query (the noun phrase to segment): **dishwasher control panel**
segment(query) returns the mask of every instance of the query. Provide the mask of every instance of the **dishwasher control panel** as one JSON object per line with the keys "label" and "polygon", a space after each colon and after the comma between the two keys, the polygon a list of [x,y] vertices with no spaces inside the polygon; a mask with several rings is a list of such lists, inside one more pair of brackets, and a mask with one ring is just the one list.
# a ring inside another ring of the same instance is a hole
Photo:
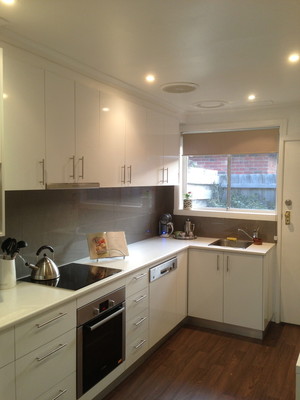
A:
{"label": "dishwasher control panel", "polygon": [[162,277],[177,268],[177,258],[175,257],[162,263],[151,268],[150,269],[150,282],[151,282]]}

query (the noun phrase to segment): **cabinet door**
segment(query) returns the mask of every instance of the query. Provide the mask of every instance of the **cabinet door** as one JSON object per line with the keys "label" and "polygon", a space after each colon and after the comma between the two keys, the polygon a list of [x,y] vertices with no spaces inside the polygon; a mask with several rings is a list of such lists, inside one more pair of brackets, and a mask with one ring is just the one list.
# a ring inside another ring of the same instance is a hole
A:
{"label": "cabinet door", "polygon": [[101,163],[100,174],[100,187],[118,187],[125,183],[126,180],[125,175],[126,170],[125,165],[125,102],[115,95],[100,92],[100,159]]}
{"label": "cabinet door", "polygon": [[146,109],[143,107],[127,101],[126,106],[125,131],[126,132],[125,151],[126,176],[125,183],[127,185],[142,186],[149,185],[148,178],[149,171],[148,166],[147,132],[146,125]]}
{"label": "cabinet door", "polygon": [[99,90],[76,83],[75,99],[76,129],[76,182],[99,182],[100,158],[100,107]]}
{"label": "cabinet door", "polygon": [[178,185],[179,179],[179,155],[180,143],[179,122],[176,118],[167,116],[165,116],[164,123],[164,175],[163,179],[165,184],[172,185]]}
{"label": "cabinet door", "polygon": [[46,99],[46,154],[47,176],[47,183],[73,183],[75,180],[75,142],[74,119],[74,81],[47,71],[46,74],[46,91],[45,95]]}
{"label": "cabinet door", "polygon": [[263,323],[263,260],[261,256],[249,255],[228,254],[224,253],[224,322],[231,324],[260,330],[264,330]]}
{"label": "cabinet door", "polygon": [[153,186],[156,185],[163,184],[164,166],[163,148],[164,138],[164,117],[161,113],[151,110],[147,110],[147,134],[148,142],[147,146],[149,153],[148,159],[149,165],[149,169],[151,172],[151,178],[149,175],[147,179],[153,179]]}
{"label": "cabinet door", "polygon": [[16,398],[15,395],[15,363],[11,363],[6,366],[2,368],[0,368],[0,399],[7,400],[13,400]]}
{"label": "cabinet door", "polygon": [[223,252],[202,251],[191,249],[189,252],[189,268],[188,291],[188,315],[190,316],[221,322],[223,322]]}
{"label": "cabinet door", "polygon": [[176,305],[177,323],[181,322],[187,315],[187,288],[188,284],[187,279],[187,251],[183,251],[177,255],[177,276],[176,299]]}
{"label": "cabinet door", "polygon": [[5,57],[4,62],[4,91],[5,95],[4,104],[4,150],[3,155],[5,167],[4,172],[4,176],[5,190],[36,190],[44,188],[45,131],[44,100],[44,71],[41,69],[9,57]]}

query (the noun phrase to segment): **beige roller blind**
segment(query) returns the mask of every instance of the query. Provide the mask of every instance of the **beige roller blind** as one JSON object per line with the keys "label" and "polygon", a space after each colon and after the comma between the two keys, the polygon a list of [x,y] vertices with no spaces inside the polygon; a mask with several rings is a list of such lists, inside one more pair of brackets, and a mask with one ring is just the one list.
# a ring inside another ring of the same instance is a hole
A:
{"label": "beige roller blind", "polygon": [[203,155],[226,154],[239,154],[262,153],[269,153],[278,152],[279,142],[279,128],[270,128],[268,129],[260,129],[236,131],[200,133],[187,133],[183,134],[183,155]]}

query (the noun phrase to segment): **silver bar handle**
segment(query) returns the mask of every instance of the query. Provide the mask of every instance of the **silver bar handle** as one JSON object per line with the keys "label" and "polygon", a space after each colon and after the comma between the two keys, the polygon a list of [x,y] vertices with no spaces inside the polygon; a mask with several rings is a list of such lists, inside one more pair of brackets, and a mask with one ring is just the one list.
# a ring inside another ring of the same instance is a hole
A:
{"label": "silver bar handle", "polygon": [[226,267],[227,272],[229,272],[229,256],[227,256]]}
{"label": "silver bar handle", "polygon": [[164,171],[166,171],[166,180],[164,180],[164,183],[168,183],[168,168],[165,168]]}
{"label": "silver bar handle", "polygon": [[220,255],[217,255],[217,271],[221,270],[220,269],[219,265],[219,261]]}
{"label": "silver bar handle", "polygon": [[137,299],[133,300],[137,303],[145,299],[146,297],[147,299],[147,295],[143,295]]}
{"label": "silver bar handle", "polygon": [[75,179],[75,155],[71,157],[70,156],[70,160],[72,160],[72,174],[68,177]]}
{"label": "silver bar handle", "polygon": [[132,181],[132,165],[131,165],[127,167],[127,169],[129,172],[129,180],[128,178],[127,183],[130,183],[131,185]]}
{"label": "silver bar handle", "polygon": [[37,357],[36,359],[38,362],[42,361],[55,353],[61,350],[68,345],[67,344],[66,342],[65,344],[61,344],[55,349],[51,351],[47,354],[46,355],[41,357]]}
{"label": "silver bar handle", "polygon": [[82,164],[81,165],[81,175],[79,175],[79,179],[80,178],[84,179],[84,157],[83,155],[80,159],[79,157],[79,162],[80,160]]}
{"label": "silver bar handle", "polygon": [[136,326],[138,326],[145,321],[148,317],[142,317],[140,320],[133,324]]}
{"label": "silver bar handle", "polygon": [[49,324],[66,315],[67,315],[67,312],[62,313],[62,311],[60,314],[55,317],[45,322],[40,324],[36,324],[36,326],[38,329],[44,327],[44,326]]}
{"label": "silver bar handle", "polygon": [[[125,173],[126,167],[124,164],[123,166],[121,166],[121,183],[125,183],[124,184],[126,183],[126,177],[125,179],[126,171]],[[122,173],[123,170],[123,174]],[[122,176],[123,175],[123,178]]]}
{"label": "silver bar handle", "polygon": [[45,159],[43,159],[38,163],[41,164],[42,168],[42,180],[38,182],[41,183],[39,184],[45,185]]}
{"label": "silver bar handle", "polygon": [[159,183],[164,183],[164,168],[162,168],[160,169],[162,176],[161,174],[162,178],[163,179],[159,180]]}
{"label": "silver bar handle", "polygon": [[142,278],[147,275],[147,272],[146,272],[144,273],[143,273],[139,275],[134,277],[135,280],[138,280]]}
{"label": "silver bar handle", "polygon": [[139,344],[138,344],[135,346],[133,347],[136,349],[140,348],[142,346],[146,343],[146,339],[144,339],[140,341]]}
{"label": "silver bar handle", "polygon": [[123,306],[121,309],[115,312],[106,318],[100,321],[94,325],[89,327],[88,327],[90,331],[93,331],[106,323],[120,314],[124,312],[125,308]]}
{"label": "silver bar handle", "polygon": [[67,392],[67,389],[63,389],[65,390],[59,390],[59,394],[52,399],[52,400],[56,400],[60,397]]}

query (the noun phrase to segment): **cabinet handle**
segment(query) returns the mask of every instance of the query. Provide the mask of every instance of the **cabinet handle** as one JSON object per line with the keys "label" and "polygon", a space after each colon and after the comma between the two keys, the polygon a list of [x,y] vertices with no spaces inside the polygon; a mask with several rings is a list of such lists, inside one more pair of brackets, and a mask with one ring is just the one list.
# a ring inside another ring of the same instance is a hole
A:
{"label": "cabinet handle", "polygon": [[226,267],[227,272],[229,272],[229,256],[227,256]]}
{"label": "cabinet handle", "polygon": [[130,183],[131,185],[132,181],[132,166],[131,165],[128,167],[127,168],[129,172],[129,178],[127,182],[128,183]]}
{"label": "cabinet handle", "polygon": [[59,390],[59,394],[52,399],[52,400],[56,400],[60,397],[65,393],[67,392],[67,389],[63,389],[65,390]]}
{"label": "cabinet handle", "polygon": [[75,179],[75,156],[70,157],[70,160],[72,160],[72,174],[68,177]]}
{"label": "cabinet handle", "polygon": [[79,175],[79,179],[80,178],[84,179],[84,157],[83,155],[80,159],[79,157],[79,162],[80,160],[82,164],[81,167],[82,165],[81,171],[81,175]]}
{"label": "cabinet handle", "polygon": [[221,256],[217,255],[217,270],[218,272],[220,268],[219,267],[219,257]]}
{"label": "cabinet handle", "polygon": [[[124,165],[122,166],[121,167],[121,183],[125,183],[123,184],[127,183],[125,181],[126,177],[125,179],[126,171],[125,173],[126,166]],[[123,174],[122,172],[123,170]],[[123,175],[123,179],[122,177]]]}
{"label": "cabinet handle", "polygon": [[142,346],[146,343],[146,339],[144,339],[140,341],[140,343],[133,347],[136,349],[140,348]]}
{"label": "cabinet handle", "polygon": [[37,357],[36,359],[38,362],[42,361],[55,353],[61,350],[68,345],[67,344],[66,342],[65,344],[61,344],[55,349],[51,351],[47,354],[46,355],[41,357]]}
{"label": "cabinet handle", "polygon": [[[165,168],[164,171],[166,171],[166,180],[164,180],[164,183],[168,183],[168,168]],[[164,176],[163,177],[164,179]]]}
{"label": "cabinet handle", "polygon": [[145,273],[143,273],[139,275],[134,277],[135,280],[138,280],[142,278],[147,275],[146,271]]}
{"label": "cabinet handle", "polygon": [[138,326],[142,323],[148,318],[146,317],[142,317],[140,320],[133,324],[136,326]]}
{"label": "cabinet handle", "polygon": [[67,312],[62,313],[62,311],[60,314],[55,317],[45,322],[40,324],[36,324],[36,326],[38,329],[44,327],[44,326],[49,324],[49,323],[53,322],[62,317],[68,314],[67,313]]}
{"label": "cabinet handle", "polygon": [[137,303],[141,301],[147,297],[147,295],[143,295],[137,299],[133,300]]}
{"label": "cabinet handle", "polygon": [[39,184],[45,185],[45,161],[43,158],[42,161],[38,162],[41,164],[42,168],[42,180],[38,182],[41,183]]}
{"label": "cabinet handle", "polygon": [[164,183],[164,168],[162,168],[160,169],[162,176],[161,174],[162,178],[163,179],[159,180],[159,183]]}

